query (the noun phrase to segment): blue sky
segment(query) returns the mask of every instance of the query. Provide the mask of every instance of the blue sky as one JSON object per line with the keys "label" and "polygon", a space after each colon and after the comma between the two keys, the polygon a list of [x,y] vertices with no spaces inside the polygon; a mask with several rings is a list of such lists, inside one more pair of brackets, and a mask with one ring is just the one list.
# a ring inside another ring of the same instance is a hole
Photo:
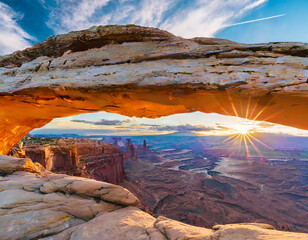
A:
{"label": "blue sky", "polygon": [[177,132],[186,133],[188,132],[200,135],[213,136],[226,136],[236,134],[243,131],[247,131],[251,133],[259,132],[263,133],[284,134],[299,136],[308,136],[308,131],[262,121],[254,121],[236,117],[220,115],[213,113],[207,114],[200,112],[176,114],[154,119],[144,118],[128,117],[117,114],[102,112],[97,113],[91,113],[56,119],[42,128],[34,130],[31,132],[43,134],[49,133],[58,134],[68,133],[70,134],[91,135],[141,135],[166,134]]}
{"label": "blue sky", "polygon": [[[308,9],[308,0],[302,0],[0,0],[0,54],[6,54],[18,49],[22,49],[45,39],[50,36],[74,30],[84,29],[94,25],[117,24],[136,24],[161,28],[180,36],[187,37],[203,36],[224,38],[245,43],[277,41],[299,41],[308,42],[308,34],[307,27],[308,17],[306,13]],[[233,24],[275,16],[279,17],[232,26]]]}
{"label": "blue sky", "polygon": [[[223,38],[244,43],[283,41],[297,41],[308,42],[308,29],[307,25],[308,19],[308,0],[0,0],[0,55],[7,54],[19,49],[23,49],[43,40],[50,36],[74,30],[86,29],[94,25],[119,24],[135,24],[161,28],[177,35],[189,38],[198,36]],[[56,119],[42,129],[36,131],[40,132],[49,131],[84,133],[88,132],[102,134],[120,133],[127,134],[143,134],[168,133],[174,131],[197,131],[212,135],[219,134],[233,133],[243,127],[264,132],[283,133],[308,136],[308,131],[303,131],[276,125],[255,122],[212,114],[195,113],[189,114],[181,114],[155,119],[147,119],[129,118],[115,114],[105,113],[97,113],[76,116],[60,119]]]}

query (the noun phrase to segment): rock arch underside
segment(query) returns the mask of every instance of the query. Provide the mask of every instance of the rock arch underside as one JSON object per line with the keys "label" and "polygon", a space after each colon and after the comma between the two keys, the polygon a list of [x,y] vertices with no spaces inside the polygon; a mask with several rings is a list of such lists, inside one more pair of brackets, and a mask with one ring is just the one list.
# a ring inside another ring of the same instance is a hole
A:
{"label": "rock arch underside", "polygon": [[41,127],[55,118],[90,112],[104,111],[118,113],[129,116],[146,117],[153,118],[178,113],[198,111],[208,113],[213,112],[244,117],[278,123],[303,129],[308,129],[307,93],[308,87],[308,45],[303,43],[274,43],[246,45],[216,38],[203,38],[185,39],[157,29],[129,25],[127,26],[102,26],[52,37],[32,47],[0,58],[0,153],[5,153],[32,129]]}
{"label": "rock arch underside", "polygon": [[[30,48],[0,57],[0,154],[7,154],[11,148],[32,130],[43,126],[55,118],[64,117],[84,113],[104,111],[130,116],[154,118],[173,114],[200,111],[206,113],[215,113],[277,123],[302,129],[308,129],[308,44],[283,42],[258,44],[242,44],[226,40],[213,38],[201,38],[185,39],[161,30],[132,25],[122,26],[111,25],[95,27],[52,37]],[[31,160],[0,155],[0,198],[5,200],[0,202],[0,219],[7,230],[1,234],[3,239],[55,239],[87,239],[105,236],[115,239],[299,239],[308,239],[308,234],[273,231],[270,225],[256,223],[252,224],[240,224],[218,225],[210,229],[195,227],[161,217],[156,219],[136,208],[139,200],[124,188],[103,182],[64,175],[53,174],[32,163]],[[46,229],[39,224],[51,226]]]}

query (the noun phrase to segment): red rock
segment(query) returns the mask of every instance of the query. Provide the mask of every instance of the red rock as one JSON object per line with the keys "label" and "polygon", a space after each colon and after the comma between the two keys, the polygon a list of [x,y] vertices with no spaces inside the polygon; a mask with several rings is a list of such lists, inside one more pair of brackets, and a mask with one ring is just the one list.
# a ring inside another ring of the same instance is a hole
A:
{"label": "red rock", "polygon": [[[238,111],[243,106],[254,106],[255,113],[259,112],[258,120],[266,119],[271,122],[304,129],[308,129],[308,112],[301,111],[306,108],[308,84],[307,79],[307,69],[308,45],[303,43],[240,44],[220,39],[208,39],[204,38],[184,39],[157,29],[130,25],[126,26],[101,26],[81,31],[77,31],[50,38],[43,42],[25,50],[0,57],[1,72],[0,97],[1,101],[0,116],[0,153],[7,154],[9,150],[33,129],[41,127],[55,118],[71,116],[81,113],[102,111],[113,112],[129,116],[154,118],[179,113],[198,111],[206,113],[230,114],[246,117],[244,111]],[[251,114],[250,119],[256,119],[255,114]]]}
{"label": "red rock", "polygon": [[144,139],[143,144],[141,148],[138,148],[138,152],[147,153],[151,152],[151,150],[147,147],[146,140],[145,141]]}
{"label": "red rock", "polygon": [[[185,223],[209,228],[216,224],[221,224],[246,222],[266,223],[272,225],[277,229],[286,231],[307,232],[308,226],[308,213],[301,208],[307,203],[307,194],[306,187],[300,188],[295,187],[290,191],[291,186],[287,185],[292,175],[293,176],[299,175],[298,167],[290,168],[269,165],[252,161],[251,165],[246,164],[236,170],[236,175],[242,178],[238,179],[220,175],[210,178],[200,174],[187,171],[181,171],[169,169],[165,165],[159,166],[159,165],[147,170],[139,168],[135,163],[134,171],[127,171],[128,178],[120,184],[138,197],[143,205],[147,206],[148,210],[156,217],[162,215]],[[291,180],[300,182],[301,178],[295,179]],[[287,181],[284,176],[289,176]]]}
{"label": "red rock", "polygon": [[96,180],[104,181],[112,183],[117,184],[123,181],[126,176],[124,169],[124,165],[123,154],[120,148],[109,143],[102,143],[103,146],[101,154],[86,155],[82,155],[85,159],[86,165],[81,174],[84,177],[92,178]]}
{"label": "red rock", "polygon": [[126,148],[125,152],[124,153],[124,160],[127,164],[128,163],[132,161],[137,161],[138,159],[137,150],[135,146],[131,143],[131,139],[127,139]]}
{"label": "red rock", "polygon": [[46,144],[46,142],[30,144],[26,144],[24,148],[25,155],[33,160],[34,162],[38,162],[48,170],[58,173],[64,173],[70,175],[81,176],[107,182],[116,184],[121,182],[126,176],[124,169],[123,154],[120,148],[109,143],[103,143],[98,141],[87,139],[58,139],[53,142]]}

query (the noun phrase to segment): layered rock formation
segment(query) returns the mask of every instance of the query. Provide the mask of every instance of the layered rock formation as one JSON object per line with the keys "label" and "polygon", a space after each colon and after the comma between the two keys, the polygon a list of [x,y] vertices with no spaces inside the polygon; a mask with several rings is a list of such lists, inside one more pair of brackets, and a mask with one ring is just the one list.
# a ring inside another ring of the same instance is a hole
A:
{"label": "layered rock formation", "polygon": [[157,29],[128,25],[126,26],[101,26],[49,38],[45,41],[30,48],[0,58],[0,117],[0,153],[8,153],[13,146],[32,129],[41,127],[55,118],[88,112],[105,111],[140,117],[156,117],[178,113],[198,111],[234,115],[288,125],[308,130],[308,111],[301,111],[307,108],[308,44],[296,43],[240,44],[225,40],[204,38],[184,39]]}
{"label": "layered rock formation", "polygon": [[[127,172],[128,178],[120,184],[129,190],[139,198],[143,205],[147,206],[148,211],[155,216],[162,215],[185,223],[209,228],[216,224],[255,222],[271,224],[277,229],[282,230],[301,232],[308,232],[308,216],[306,207],[307,201],[306,187],[303,187],[297,191],[287,190],[292,187],[286,182],[290,181],[295,182],[294,178],[289,177],[286,181],[285,176],[293,174],[299,178],[299,173],[291,168],[283,168],[276,166],[264,166],[261,164],[253,164],[253,171],[249,173],[249,168],[245,173],[245,169],[239,170],[240,174],[248,180],[243,180],[219,175],[212,178],[208,178],[203,175],[186,171],[177,171],[162,167],[157,166],[152,169],[136,172],[137,167]],[[297,189],[296,182],[293,189]]]}
{"label": "layered rock formation", "polygon": [[[150,213],[156,217],[160,215],[192,225],[206,227],[211,227],[216,224],[226,224],[244,222],[253,222],[266,223],[272,225],[277,229],[298,232],[308,232],[308,181],[307,175],[308,169],[308,162],[303,158],[307,153],[307,149],[301,149],[286,151],[282,149],[270,150],[264,148],[260,150],[264,157],[255,157],[251,150],[249,160],[243,155],[236,159],[226,157],[235,145],[226,145],[225,149],[216,147],[226,138],[214,137],[190,137],[159,136],[151,139],[151,147],[156,150],[144,157],[139,154],[139,162],[126,169],[127,179],[120,184],[137,196]],[[290,136],[289,140],[284,139],[283,145],[288,145],[292,142],[303,142],[305,138],[298,137],[298,139]],[[266,143],[271,142],[269,135],[260,139]],[[275,156],[275,159],[264,161],[265,157]],[[278,139],[277,144],[282,140],[281,135]]]}
{"label": "layered rock formation", "polygon": [[137,149],[131,141],[131,139],[125,139],[127,140],[126,144],[126,148],[124,153],[124,157],[125,163],[129,163],[133,161],[137,161],[138,159]]}
{"label": "layered rock formation", "polygon": [[[126,176],[124,169],[124,165],[123,154],[120,148],[109,143],[96,141],[89,139],[57,139],[35,138],[29,138],[23,148],[24,155],[32,160],[41,164],[47,170],[57,173],[64,173],[70,175],[80,176],[116,184],[120,183]],[[18,157],[18,148],[16,151]]]}
{"label": "layered rock formation", "polygon": [[308,234],[277,231],[270,225],[254,223],[222,225],[218,225],[211,229],[190,226],[164,217],[155,218],[134,207],[139,200],[127,190],[119,186],[84,178],[53,174],[47,171],[38,163],[34,164],[30,159],[22,158],[16,158],[0,155],[0,171],[1,175],[0,182],[0,238],[4,240],[26,239],[63,240],[92,239],[159,240],[191,239],[202,240],[235,240],[253,239],[264,240],[281,240],[285,239],[300,240],[308,240]]}
{"label": "layered rock formation", "polygon": [[[0,152],[5,154],[31,130],[42,126],[55,118],[90,112],[105,111],[140,117],[156,117],[178,113],[200,111],[208,113],[212,112],[274,122],[308,130],[308,112],[302,109],[307,109],[308,45],[301,43],[277,43],[246,45],[218,39],[197,38],[193,39],[184,39],[157,29],[129,25],[97,27],[49,38],[45,41],[30,48],[0,58]],[[8,158],[1,155],[0,164],[0,201],[1,239],[86,239],[106,238],[117,239],[239,239],[308,239],[306,234],[282,232],[268,229],[267,225],[253,224],[217,226],[213,229],[197,228],[163,218],[155,219],[149,215],[133,207],[126,207],[137,203],[137,199],[125,189],[110,184],[62,175],[53,175],[43,170],[39,170],[30,160]]]}
{"label": "layered rock formation", "polygon": [[143,153],[150,153],[151,151],[147,146],[146,140],[143,140],[143,144],[142,144],[141,148],[138,148],[137,151]]}
{"label": "layered rock formation", "polygon": [[124,161],[123,154],[120,148],[109,143],[104,142],[102,143],[97,141],[103,151],[99,154],[92,154],[94,153],[86,154],[82,154],[81,157],[85,163],[81,176],[95,179],[96,180],[105,181],[110,183],[117,184],[121,182],[126,178],[126,174],[124,170]]}

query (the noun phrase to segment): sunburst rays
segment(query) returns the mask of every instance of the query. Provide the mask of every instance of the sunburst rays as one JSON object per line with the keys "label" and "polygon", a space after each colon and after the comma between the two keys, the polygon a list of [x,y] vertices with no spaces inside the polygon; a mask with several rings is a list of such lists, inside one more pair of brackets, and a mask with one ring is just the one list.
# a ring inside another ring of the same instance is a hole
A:
{"label": "sunburst rays", "polygon": [[[242,145],[244,148],[244,154],[250,165],[251,154],[252,150],[250,148],[252,147],[261,158],[263,158],[263,155],[257,145],[261,145],[267,148],[273,150],[270,146],[261,141],[255,136],[252,136],[256,133],[256,129],[252,127],[248,124],[244,122],[244,123],[234,127],[234,134],[226,138],[223,142],[228,142],[237,147],[233,152],[237,152],[237,155],[240,155],[242,151]],[[234,115],[238,117],[242,117],[246,119],[251,119],[252,121],[261,120],[260,117],[271,104],[273,101],[273,99],[269,100],[261,109],[257,109],[260,104],[258,99],[254,104],[250,94],[246,106],[243,106],[242,101],[238,101],[240,106],[236,107],[236,105],[231,96],[227,92],[227,97]],[[278,113],[275,113],[263,119],[267,120],[273,116]]]}

